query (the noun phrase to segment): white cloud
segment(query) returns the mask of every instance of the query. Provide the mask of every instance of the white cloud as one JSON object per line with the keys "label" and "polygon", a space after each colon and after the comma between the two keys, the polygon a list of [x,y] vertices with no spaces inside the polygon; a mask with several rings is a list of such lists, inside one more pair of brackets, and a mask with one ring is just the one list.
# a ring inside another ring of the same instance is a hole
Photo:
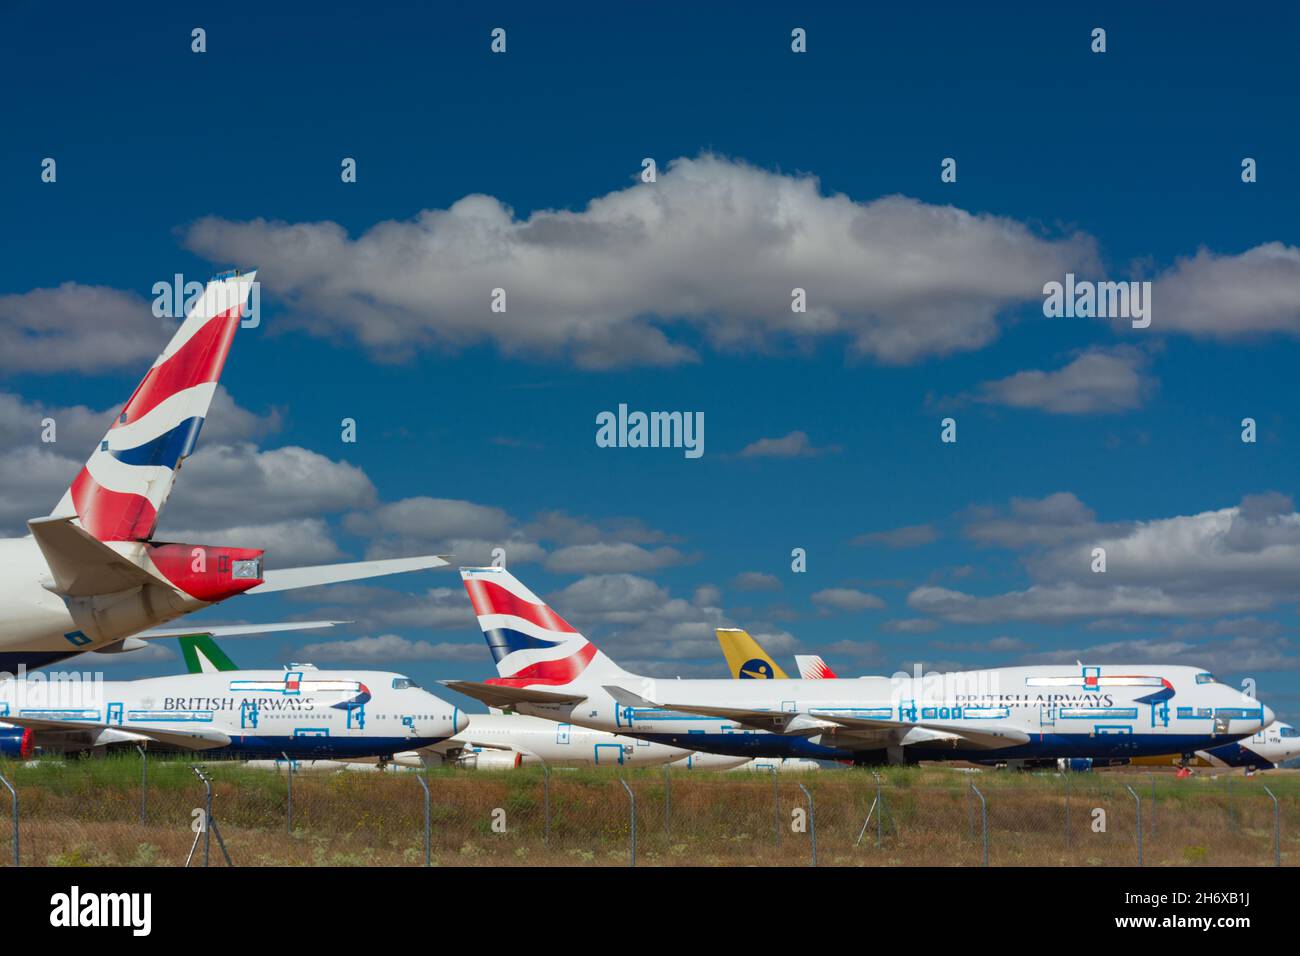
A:
{"label": "white cloud", "polygon": [[1277,332],[1300,336],[1300,248],[1270,241],[1237,255],[1217,255],[1203,248],[1193,258],[1183,259],[1157,279],[1152,290],[1152,330],[1172,330],[1220,338],[1243,334]]}
{"label": "white cloud", "polygon": [[393,663],[420,661],[459,661],[482,662],[489,660],[489,653],[480,640],[468,643],[412,641],[395,634],[386,634],[378,636],[317,643],[303,646],[297,655],[304,660],[371,664],[386,667]]}
{"label": "white cloud", "polygon": [[[1028,550],[1023,563],[1035,583],[1022,590],[983,596],[932,586],[915,588],[907,602],[916,611],[959,623],[981,623],[1004,620],[1067,620],[1117,616],[1148,617],[1250,613],[1300,601],[1300,517],[1290,499],[1278,494],[1247,496],[1238,506],[1163,519],[1101,525],[1073,494],[1063,493],[1045,499],[1013,501],[1014,519],[988,518],[972,526],[977,540]],[[1094,548],[1106,551],[1106,572],[1093,572]]]}
{"label": "white cloud", "polygon": [[884,608],[886,603],[877,596],[857,589],[847,588],[830,588],[815,592],[812,596],[812,601],[823,608],[851,612]]}
{"label": "white cloud", "polygon": [[162,526],[217,527],[230,520],[246,523],[283,521],[294,518],[315,517],[373,504],[377,495],[374,486],[361,468],[294,445],[262,451],[250,443],[216,446],[201,444],[197,453],[185,461],[176,479],[176,489],[161,517]]}
{"label": "white cloud", "polygon": [[628,542],[571,545],[552,552],[545,560],[545,568],[558,573],[596,573],[645,572],[685,563],[691,559],[676,549],[669,547],[650,549]]}
{"label": "white cloud", "polygon": [[215,546],[258,548],[266,550],[265,563],[267,569],[314,565],[336,561],[344,556],[324,519],[299,518],[248,525],[221,527],[217,525],[203,528],[169,531],[164,535],[158,535],[157,539]]}
{"label": "white cloud", "polygon": [[[1013,219],[891,196],[864,202],[822,193],[816,178],[775,173],[713,155],[673,161],[654,184],[639,183],[591,200],[583,211],[539,210],[523,220],[490,195],[469,195],[445,210],[423,210],[411,220],[381,222],[354,239],[337,223],[234,222],[210,217],[196,222],[186,234],[187,247],[214,260],[258,262],[266,288],[289,299],[303,327],[322,334],[348,334],[381,358],[404,358],[417,349],[465,347],[489,339],[507,354],[535,359],[568,357],[581,366],[671,365],[698,359],[691,346],[671,341],[664,332],[671,320],[694,324],[718,348],[739,350],[846,337],[851,352],[894,363],[982,347],[998,335],[998,313],[1025,301],[1038,301],[1046,277],[1095,269],[1094,242],[1083,235],[1047,240]],[[490,291],[507,289],[510,323],[488,322]],[[791,288],[807,289],[808,312],[791,312]]]}
{"label": "white cloud", "polygon": [[985,382],[976,389],[973,397],[980,402],[1018,408],[1031,408],[1055,414],[1101,414],[1127,411],[1138,407],[1155,386],[1154,380],[1145,373],[1146,357],[1136,349],[1126,348],[1105,349],[1093,348],[1084,352],[1063,367],[1054,371],[1026,370],[996,381]]}
{"label": "white cloud", "polygon": [[737,574],[731,581],[732,586],[738,590],[745,591],[776,591],[781,590],[782,586],[780,579],[771,573],[752,571]]}
{"label": "white cloud", "polygon": [[0,370],[8,373],[95,372],[125,367],[139,367],[141,375],[160,352],[176,328],[153,316],[150,302],[139,295],[111,288],[66,282],[55,288],[34,289],[24,293],[0,295]]}
{"label": "white cloud", "polygon": [[893,549],[900,549],[916,547],[931,543],[939,538],[936,530],[931,524],[918,524],[877,532],[864,533],[855,537],[850,543],[857,545],[880,544]]}
{"label": "white cloud", "polygon": [[766,457],[791,458],[800,457],[814,457],[828,453],[836,453],[841,450],[839,446],[818,447],[813,445],[807,433],[800,431],[793,431],[779,438],[762,438],[748,445],[739,453],[741,458]]}

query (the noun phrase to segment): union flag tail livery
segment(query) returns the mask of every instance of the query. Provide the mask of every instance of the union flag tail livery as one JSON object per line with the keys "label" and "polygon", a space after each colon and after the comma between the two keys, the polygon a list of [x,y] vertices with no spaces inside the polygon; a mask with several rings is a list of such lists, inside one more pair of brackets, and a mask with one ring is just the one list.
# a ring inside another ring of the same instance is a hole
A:
{"label": "union flag tail livery", "polygon": [[51,515],[55,517],[78,516],[82,528],[101,541],[146,540],[152,535],[181,463],[193,452],[256,276],[256,271],[243,274],[231,272],[213,278],[163,352],[159,355]]}
{"label": "union flag tail livery", "polygon": [[[243,593],[264,593],[445,566],[445,559],[429,556],[263,571],[263,549],[154,541],[153,534],[179,468],[194,450],[257,274],[230,272],[212,278],[158,359],[153,363],[50,516],[28,520],[29,536],[0,540],[0,673],[43,666],[85,651],[128,651],[143,647],[148,639],[177,634],[156,626]],[[282,624],[249,626],[243,633],[299,627]],[[233,523],[234,515],[216,515],[212,523]]]}
{"label": "union flag tail livery", "polygon": [[498,676],[485,683],[504,687],[563,686],[580,679],[602,679],[627,676],[625,672],[513,576],[503,568],[462,568],[461,575],[479,623],[497,666]]}

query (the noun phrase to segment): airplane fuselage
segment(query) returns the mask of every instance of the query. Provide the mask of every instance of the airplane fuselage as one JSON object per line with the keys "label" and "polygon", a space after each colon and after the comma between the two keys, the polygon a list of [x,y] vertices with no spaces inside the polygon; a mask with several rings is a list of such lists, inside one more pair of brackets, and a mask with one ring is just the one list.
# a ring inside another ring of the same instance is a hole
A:
{"label": "airplane fuselage", "polygon": [[[579,704],[519,704],[519,711],[663,743],[723,754],[884,762],[1082,757],[1117,758],[1202,750],[1250,736],[1272,719],[1272,714],[1257,701],[1191,666],[1129,665],[1090,668],[1052,665],[894,679],[749,681],[637,679],[613,683],[661,707],[620,706],[602,686],[538,687],[549,691],[580,690],[587,698]],[[823,717],[898,722],[916,725],[910,728],[836,729],[804,734],[765,732],[735,720],[690,714],[691,704]],[[959,736],[962,730],[984,738],[1006,732],[1006,746],[973,745]],[[927,730],[927,723],[947,728],[958,736]]]}
{"label": "airplane fuselage", "polygon": [[[79,751],[116,744],[146,743],[153,748],[182,749],[148,735],[170,731],[228,740],[218,746],[201,748],[205,754],[242,757],[339,758],[370,756],[382,757],[438,743],[467,726],[466,716],[449,703],[417,687],[399,674],[368,671],[303,671],[246,670],[183,675],[130,681],[14,680],[0,681],[0,722],[9,750]],[[6,717],[59,723],[55,726],[26,728],[4,723]]]}

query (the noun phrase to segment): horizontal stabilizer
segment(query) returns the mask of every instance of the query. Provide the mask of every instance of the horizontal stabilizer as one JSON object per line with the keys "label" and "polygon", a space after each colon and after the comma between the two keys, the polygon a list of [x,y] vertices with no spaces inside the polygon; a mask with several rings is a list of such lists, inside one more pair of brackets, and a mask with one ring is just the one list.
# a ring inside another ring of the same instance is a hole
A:
{"label": "horizontal stabilizer", "polygon": [[444,686],[495,707],[506,707],[521,703],[556,704],[576,704],[586,699],[585,695],[569,693],[564,693],[475,682],[450,680],[440,682]]}
{"label": "horizontal stabilizer", "polygon": [[230,745],[229,735],[213,729],[200,730],[162,729],[132,725],[128,727],[76,720],[61,720],[7,716],[3,720],[6,724],[29,728],[39,733],[78,733],[95,732],[95,737],[106,731],[110,732],[113,742],[132,739],[155,742],[190,750],[207,750]]}
{"label": "horizontal stabilizer", "polygon": [[171,585],[158,579],[124,557],[74,523],[75,516],[38,518],[28,521],[28,526],[48,565],[54,580],[54,591],[70,597],[82,597],[109,594],[135,587],[150,584]]}
{"label": "horizontal stabilizer", "polygon": [[319,629],[353,623],[349,621],[300,621],[296,622],[280,622],[259,624],[221,625],[206,627],[201,626],[152,628],[138,633],[134,637],[146,640],[186,637],[228,637],[277,632]]}
{"label": "horizontal stabilizer", "polygon": [[445,566],[449,563],[440,556],[423,556],[408,558],[390,559],[265,571],[263,583],[248,590],[246,594],[259,594],[324,585],[412,571],[431,569]]}

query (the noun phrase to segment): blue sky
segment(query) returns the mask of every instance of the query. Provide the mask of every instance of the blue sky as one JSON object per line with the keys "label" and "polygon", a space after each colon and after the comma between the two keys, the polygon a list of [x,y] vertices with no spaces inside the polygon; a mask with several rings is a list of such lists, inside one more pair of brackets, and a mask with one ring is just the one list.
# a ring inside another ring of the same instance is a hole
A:
{"label": "blue sky", "polygon": [[[163,516],[161,532],[266,547],[271,565],[448,549],[477,562],[488,545],[506,546],[512,571],[620,660],[663,674],[722,674],[712,626],[746,625],[781,654],[822,651],[842,673],[890,672],[908,661],[949,668],[1077,658],[1203,663],[1235,681],[1250,676],[1282,716],[1300,717],[1295,628],[1300,571],[1295,367],[1300,356],[1300,202],[1293,49],[1300,14],[1281,4],[1240,11],[1102,5],[870,9],[765,5],[530,11],[527,6],[376,5],[364,18],[311,5],[143,5],[124,15],[62,17],[34,3],[8,9],[0,74],[15,96],[0,150],[0,203],[10,237],[0,278],[0,427],[17,453],[6,476],[5,528],[49,509],[166,336],[148,310],[153,283],[234,266],[261,267],[264,326],[240,332],[223,380],[235,407],[215,410]],[[486,676],[490,664],[453,571],[214,608],[210,622],[340,614],[358,623],[326,637],[243,639],[229,649],[240,663],[271,666],[308,652],[322,665],[361,661],[425,678]],[[1098,279],[1154,281],[1152,326],[1043,316],[1040,286],[1070,270]],[[596,448],[595,415],[623,403],[634,409],[704,411],[707,452]],[[123,677],[168,672],[180,657],[160,650],[113,665]],[[37,442],[44,411],[69,424],[55,449]],[[815,322],[789,314],[791,286],[807,287]],[[255,506],[230,490],[252,474],[266,485]],[[1078,564],[1098,544],[1109,551],[1105,576]],[[485,307],[493,285],[512,293],[505,316]],[[957,444],[939,442],[940,418],[958,419]],[[96,345],[105,328],[130,345],[117,354]],[[645,156],[657,159],[659,183],[637,183]],[[339,441],[341,418],[358,420],[359,442]],[[507,53],[488,52],[493,27],[507,29]],[[792,28],[807,29],[808,53],[790,52]],[[357,159],[357,183],[339,181],[342,158]],[[1107,29],[1107,52],[1089,52],[1092,28]],[[40,182],[42,158],[57,159],[57,183]],[[808,550],[808,572],[791,573],[793,547]],[[36,350],[30,336],[54,331],[61,346]],[[957,182],[940,182],[942,158],[957,159]],[[207,53],[190,52],[193,27],[207,30]],[[1258,442],[1240,441],[1245,416],[1258,420]],[[1241,182],[1242,158],[1257,160],[1258,182]]]}

